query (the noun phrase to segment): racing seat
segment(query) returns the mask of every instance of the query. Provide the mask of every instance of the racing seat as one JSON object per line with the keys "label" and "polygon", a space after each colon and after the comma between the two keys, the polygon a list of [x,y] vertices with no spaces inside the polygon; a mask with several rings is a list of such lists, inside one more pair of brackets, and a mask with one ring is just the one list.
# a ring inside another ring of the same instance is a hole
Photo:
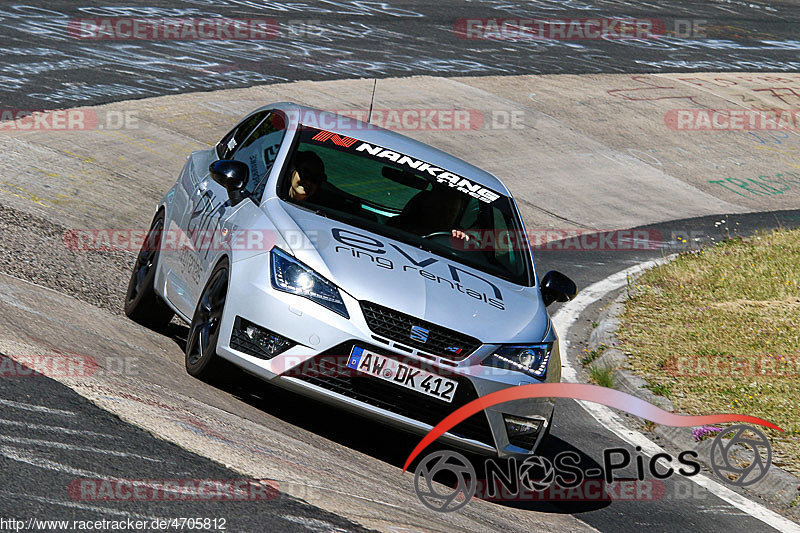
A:
{"label": "racing seat", "polygon": [[451,231],[463,207],[463,201],[462,194],[452,189],[441,187],[435,187],[430,190],[421,191],[411,198],[398,216],[392,218],[387,222],[390,226],[420,235],[441,231]]}

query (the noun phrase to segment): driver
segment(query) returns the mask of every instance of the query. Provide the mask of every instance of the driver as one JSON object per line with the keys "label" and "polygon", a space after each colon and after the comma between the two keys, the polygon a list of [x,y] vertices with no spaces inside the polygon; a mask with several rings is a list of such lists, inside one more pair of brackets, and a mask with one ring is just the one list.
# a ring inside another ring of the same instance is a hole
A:
{"label": "driver", "polygon": [[293,164],[290,175],[289,197],[295,201],[304,202],[316,194],[322,184],[327,180],[324,164],[321,158],[315,153],[311,151],[298,151],[293,158]]}
{"label": "driver", "polygon": [[413,197],[408,203],[401,214],[392,225],[400,229],[423,236],[439,232],[450,232],[452,237],[466,241],[470,238],[462,229],[452,229],[456,223],[464,203],[464,195],[458,191],[447,187],[438,186],[428,191],[422,191]]}

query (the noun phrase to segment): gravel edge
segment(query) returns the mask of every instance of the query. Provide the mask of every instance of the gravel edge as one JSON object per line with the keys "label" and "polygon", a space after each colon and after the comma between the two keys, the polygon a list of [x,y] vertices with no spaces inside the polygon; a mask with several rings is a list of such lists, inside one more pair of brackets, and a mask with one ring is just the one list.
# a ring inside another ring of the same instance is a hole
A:
{"label": "gravel edge", "polygon": [[71,244],[67,237],[72,229],[39,216],[5,205],[0,205],[0,256],[0,272],[58,291],[118,315],[122,314],[123,302],[131,270],[136,257],[134,252],[117,250],[109,251],[82,250]]}

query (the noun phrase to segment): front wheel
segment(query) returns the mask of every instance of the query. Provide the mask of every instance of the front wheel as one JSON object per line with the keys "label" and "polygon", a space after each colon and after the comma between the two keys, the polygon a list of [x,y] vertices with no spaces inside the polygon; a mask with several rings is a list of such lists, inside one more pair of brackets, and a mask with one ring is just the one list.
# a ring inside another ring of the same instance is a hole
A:
{"label": "front wheel", "polygon": [[135,262],[126,293],[124,308],[125,314],[131,319],[143,325],[157,329],[165,327],[175,314],[156,292],[154,286],[155,273],[160,254],[161,240],[164,228],[164,214],[161,210],[155,218]]}
{"label": "front wheel", "polygon": [[223,312],[227,294],[229,268],[227,262],[223,261],[216,266],[209,277],[198,303],[191,323],[186,345],[185,356],[185,364],[187,372],[198,379],[206,380],[219,374],[221,367],[222,361],[216,352]]}

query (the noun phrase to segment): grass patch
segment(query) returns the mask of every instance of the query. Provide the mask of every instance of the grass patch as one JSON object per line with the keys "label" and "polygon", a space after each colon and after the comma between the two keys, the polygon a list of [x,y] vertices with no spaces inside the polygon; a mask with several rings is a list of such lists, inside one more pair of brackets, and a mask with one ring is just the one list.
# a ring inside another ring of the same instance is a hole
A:
{"label": "grass patch", "polygon": [[596,348],[592,350],[584,349],[584,356],[579,361],[584,365],[588,365],[599,357],[608,347],[602,344]]}
{"label": "grass patch", "polygon": [[789,505],[790,508],[796,507],[799,503],[800,505],[800,495],[798,495]]}
{"label": "grass patch", "polygon": [[675,260],[644,273],[628,290],[629,297],[618,334],[620,349],[632,355],[629,359],[632,369],[654,386],[649,387],[655,394],[668,395],[677,410],[691,414],[736,413],[758,416],[776,423],[785,433],[767,429],[777,458],[794,474],[800,474],[800,320],[800,230],[779,230],[746,239],[730,239],[699,252],[683,253]]}
{"label": "grass patch", "polygon": [[603,365],[594,365],[589,368],[589,376],[591,381],[600,386],[610,388],[614,388],[614,370],[611,366]]}
{"label": "grass patch", "polygon": [[658,396],[669,397],[669,393],[671,392],[672,384],[662,384],[664,383],[652,384],[648,383],[644,387],[650,390],[654,394]]}
{"label": "grass patch", "polygon": [[653,422],[648,420],[644,420],[643,423],[643,428],[645,431],[652,432],[654,431],[657,425],[657,424]]}

